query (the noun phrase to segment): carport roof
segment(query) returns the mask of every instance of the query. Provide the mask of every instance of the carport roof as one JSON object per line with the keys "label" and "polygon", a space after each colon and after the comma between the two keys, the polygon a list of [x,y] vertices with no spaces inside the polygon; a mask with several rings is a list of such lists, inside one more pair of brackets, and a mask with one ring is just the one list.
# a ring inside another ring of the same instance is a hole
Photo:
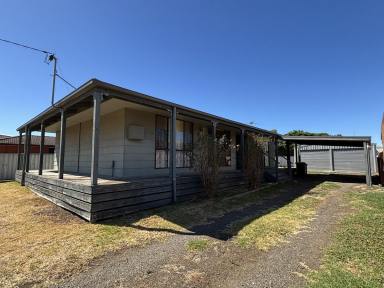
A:
{"label": "carport roof", "polygon": [[341,146],[363,147],[365,143],[371,143],[371,136],[282,136],[283,140],[298,144],[315,145],[339,146]]}

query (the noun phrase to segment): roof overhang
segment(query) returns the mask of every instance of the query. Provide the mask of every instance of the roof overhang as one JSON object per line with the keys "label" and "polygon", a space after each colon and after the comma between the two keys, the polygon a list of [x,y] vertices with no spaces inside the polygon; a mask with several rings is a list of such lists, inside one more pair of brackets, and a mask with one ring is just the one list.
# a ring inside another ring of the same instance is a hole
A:
{"label": "roof overhang", "polygon": [[96,91],[101,91],[103,94],[105,99],[116,98],[136,103],[170,111],[175,106],[178,112],[178,113],[187,116],[195,117],[199,119],[203,119],[209,121],[215,121],[230,126],[249,131],[263,134],[281,139],[281,135],[273,132],[235,121],[194,109],[137,92],[95,79],[91,79],[69,94],[27,122],[16,129],[19,131],[23,131],[27,127],[38,130],[41,123],[46,121],[53,123],[60,120],[61,109],[64,109],[68,111],[69,115],[78,113],[88,108],[92,107],[92,94]]}
{"label": "roof overhang", "polygon": [[282,136],[283,140],[296,144],[313,145],[339,146],[362,147],[363,147],[365,143],[371,143],[371,136]]}

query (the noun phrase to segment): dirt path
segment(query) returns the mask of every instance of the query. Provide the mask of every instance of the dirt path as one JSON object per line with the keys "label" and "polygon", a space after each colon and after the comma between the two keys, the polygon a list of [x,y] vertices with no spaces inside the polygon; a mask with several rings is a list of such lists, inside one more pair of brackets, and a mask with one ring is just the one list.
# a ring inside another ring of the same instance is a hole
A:
{"label": "dirt path", "polygon": [[[343,198],[343,193],[351,184],[341,183],[342,188],[331,191],[327,197],[321,204],[317,211],[317,216],[300,233],[288,237],[286,242],[266,252],[251,248],[247,249],[238,247],[230,241],[224,241],[206,236],[190,235],[176,235],[161,243],[157,243],[141,248],[128,249],[122,252],[106,256],[98,260],[86,271],[59,285],[59,287],[288,287],[292,286],[296,287],[305,286],[305,280],[303,276],[308,270],[318,267],[324,249],[328,244],[335,225],[348,211]],[[187,251],[186,246],[189,241],[195,239],[211,239],[215,243],[203,252],[195,252]]]}

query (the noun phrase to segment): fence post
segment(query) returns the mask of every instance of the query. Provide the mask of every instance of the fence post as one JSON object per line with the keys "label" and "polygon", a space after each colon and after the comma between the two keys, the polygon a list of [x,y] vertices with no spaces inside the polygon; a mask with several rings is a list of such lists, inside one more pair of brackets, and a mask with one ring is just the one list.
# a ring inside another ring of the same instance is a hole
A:
{"label": "fence post", "polygon": [[22,139],[22,131],[19,131],[18,143],[17,156],[17,170],[20,170],[20,165],[21,155]]}

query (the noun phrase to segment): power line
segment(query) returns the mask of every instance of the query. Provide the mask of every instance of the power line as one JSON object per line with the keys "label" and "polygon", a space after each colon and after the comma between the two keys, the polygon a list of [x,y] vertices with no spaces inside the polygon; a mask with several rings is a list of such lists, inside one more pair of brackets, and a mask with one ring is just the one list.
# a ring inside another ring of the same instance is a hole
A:
{"label": "power line", "polygon": [[16,45],[22,47],[36,51],[41,52],[47,54],[54,54],[54,53],[47,51],[36,48],[26,45],[19,43],[4,39],[0,38],[0,41],[6,42],[7,43]]}
{"label": "power line", "polygon": [[[0,38],[0,42],[1,41],[18,46],[43,53],[46,54],[46,62],[49,55],[54,57],[49,57],[49,61],[53,61],[50,59],[58,59],[53,55],[55,55],[54,53],[36,48],[23,44]],[[57,73],[57,72],[55,68],[54,75],[58,77],[64,82],[68,85],[70,86],[74,89],[76,89],[76,87],[70,83]]]}

